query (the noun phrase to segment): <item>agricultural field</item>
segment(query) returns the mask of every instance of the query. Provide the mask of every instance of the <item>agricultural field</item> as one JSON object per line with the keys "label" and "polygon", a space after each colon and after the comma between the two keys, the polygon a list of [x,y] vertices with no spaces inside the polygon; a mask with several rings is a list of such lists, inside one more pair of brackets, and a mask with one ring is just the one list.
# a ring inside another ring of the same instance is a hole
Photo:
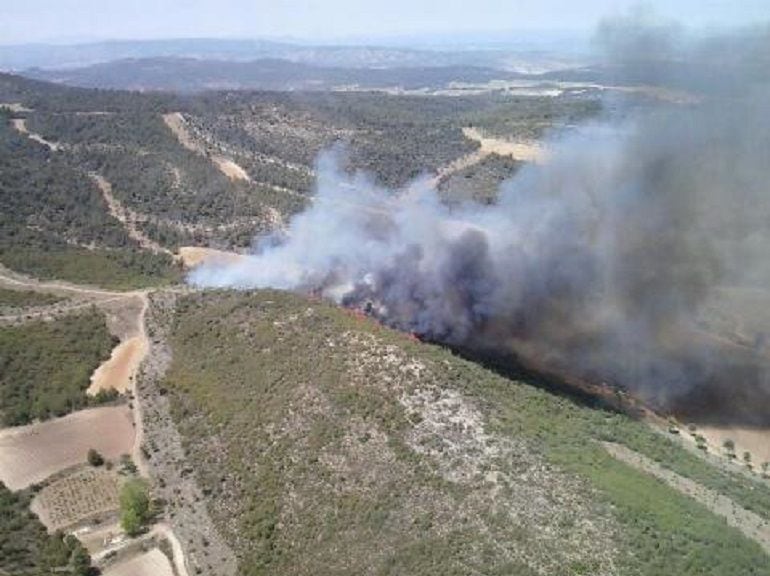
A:
{"label": "agricultural field", "polygon": [[85,462],[88,450],[93,448],[109,460],[116,460],[122,455],[131,453],[135,435],[132,413],[127,405],[83,409],[73,414],[45,422],[0,430],[0,481],[13,490],[19,490],[44,480],[54,474]]}
{"label": "agricultural field", "polygon": [[31,509],[50,532],[72,527],[76,525],[118,511],[118,492],[119,482],[117,473],[101,467],[85,467],[46,484],[33,498]]}
{"label": "agricultural field", "polygon": [[[704,488],[712,489],[738,508],[770,521],[770,488],[755,479],[712,466],[643,423],[573,397],[558,395],[538,387],[537,379],[512,379],[456,357],[443,348],[422,344],[332,306],[291,295],[270,291],[235,294],[223,292],[187,296],[179,300],[170,338],[174,358],[162,386],[169,391],[173,413],[214,520],[239,558],[240,573],[351,574],[371,569],[414,574],[448,574],[479,570],[496,573],[536,574],[568,565],[573,573],[609,574],[760,575],[768,563],[760,544],[684,494],[609,454],[600,441],[611,441]],[[202,345],[217,357],[199,355]]]}

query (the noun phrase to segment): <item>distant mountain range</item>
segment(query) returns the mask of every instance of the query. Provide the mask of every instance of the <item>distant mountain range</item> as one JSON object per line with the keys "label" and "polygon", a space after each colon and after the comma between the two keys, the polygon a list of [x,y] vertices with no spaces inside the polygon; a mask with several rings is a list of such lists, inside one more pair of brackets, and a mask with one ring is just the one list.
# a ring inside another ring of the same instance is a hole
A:
{"label": "distant mountain range", "polygon": [[408,90],[445,88],[453,83],[483,84],[495,80],[513,80],[530,77],[520,73],[487,67],[460,65],[371,68],[318,66],[277,59],[263,59],[247,62],[166,57],[162,58],[126,59],[79,68],[55,70],[33,69],[23,72],[26,77],[82,87],[141,90],[168,90],[180,92],[195,92],[205,90],[230,90],[243,89],[278,90],[383,89],[390,88]]}
{"label": "distant mountain range", "polygon": [[424,67],[447,66],[483,66],[523,72],[539,72],[574,67],[577,61],[575,56],[563,56],[560,51],[540,48],[527,49],[525,44],[511,48],[501,46],[471,49],[416,49],[407,47],[357,46],[319,46],[260,40],[182,39],[167,40],[111,41],[69,45],[35,44],[8,46],[0,46],[0,70],[20,71],[32,68],[55,69],[83,67],[117,60],[153,58],[188,58],[225,61],[250,61],[264,59],[279,59],[311,65],[352,68]]}

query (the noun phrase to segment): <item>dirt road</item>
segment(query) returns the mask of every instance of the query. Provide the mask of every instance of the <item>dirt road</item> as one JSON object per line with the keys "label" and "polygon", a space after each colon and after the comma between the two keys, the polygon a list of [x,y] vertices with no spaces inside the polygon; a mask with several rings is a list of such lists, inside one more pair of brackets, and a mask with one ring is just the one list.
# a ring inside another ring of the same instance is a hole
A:
{"label": "dirt road", "polygon": [[641,471],[656,477],[683,494],[696,500],[714,514],[724,518],[729,525],[739,530],[747,537],[757,542],[770,555],[770,526],[765,519],[739,506],[735,501],[661,466],[652,460],[620,444],[604,442],[603,446],[613,457]]}
{"label": "dirt road", "polygon": [[12,125],[17,132],[28,137],[30,139],[49,148],[50,150],[55,151],[61,150],[63,147],[61,144],[49,141],[44,138],[39,134],[35,133],[29,131],[26,123],[26,119],[21,118],[11,119]]}
{"label": "dirt road", "polygon": [[[95,371],[89,392],[94,393],[101,389],[114,387],[122,391],[130,391],[133,398],[131,406],[106,407],[80,411],[56,420],[39,423],[24,427],[0,430],[0,477],[11,489],[20,489],[69,467],[84,462],[87,450],[93,447],[109,459],[118,459],[122,454],[130,453],[140,475],[150,479],[150,470],[142,452],[144,436],[143,409],[136,386],[138,370],[152,351],[152,343],[146,333],[145,316],[149,305],[148,290],[118,292],[54,281],[46,282],[19,275],[0,267],[0,286],[80,298],[68,310],[93,305],[102,307],[120,303],[122,307],[110,317],[111,330],[123,339],[109,359]],[[169,526],[159,523],[154,528],[154,533],[168,540],[172,547],[177,576],[188,576],[183,550],[180,543]],[[163,290],[173,292],[180,289],[169,288]]]}
{"label": "dirt road", "polygon": [[513,141],[487,136],[476,128],[466,127],[463,131],[464,136],[468,139],[479,143],[479,148],[475,151],[459,158],[439,169],[437,174],[431,181],[432,186],[438,186],[451,175],[470,167],[480,162],[484,159],[493,154],[510,157],[523,162],[542,163],[546,160],[546,150],[540,143],[533,141]]}
{"label": "dirt road", "polygon": [[137,227],[137,223],[147,219],[122,205],[114,196],[111,183],[102,176],[96,173],[88,174],[97,185],[108,207],[110,214],[119,221],[120,221],[130,238],[138,242],[141,247],[146,249],[155,253],[163,253],[174,256],[172,252],[159,244],[147,236]]}
{"label": "dirt road", "polygon": [[232,180],[251,181],[251,178],[245,170],[231,159],[221,154],[210,154],[203,145],[197,142],[189,130],[185,119],[180,112],[163,114],[163,119],[168,128],[170,129],[181,145],[190,151],[210,159],[220,172]]}

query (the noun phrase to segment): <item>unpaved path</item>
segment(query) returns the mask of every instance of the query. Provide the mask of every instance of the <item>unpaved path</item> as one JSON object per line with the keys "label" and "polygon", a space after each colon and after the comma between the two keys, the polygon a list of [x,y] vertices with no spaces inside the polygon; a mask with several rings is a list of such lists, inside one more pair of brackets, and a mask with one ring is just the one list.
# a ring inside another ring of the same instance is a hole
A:
{"label": "unpaved path", "polygon": [[236,263],[245,257],[238,253],[219,250],[209,248],[190,246],[186,246],[179,249],[179,257],[186,268],[194,268],[204,263],[215,264],[229,264]]}
{"label": "unpaved path", "polygon": [[464,136],[468,139],[479,143],[479,148],[473,152],[459,158],[439,169],[436,175],[431,181],[432,186],[437,186],[451,175],[477,164],[492,154],[507,156],[519,161],[535,163],[543,163],[546,159],[545,148],[539,143],[535,141],[514,141],[486,136],[476,128],[466,127],[463,131]]}
{"label": "unpaved path", "polygon": [[622,445],[603,441],[604,448],[615,458],[641,471],[654,476],[681,493],[694,499],[716,515],[725,518],[727,524],[739,530],[747,537],[757,542],[766,552],[770,555],[770,523],[762,517],[739,506],[735,501],[661,466],[652,460]]}
{"label": "unpaved path", "polygon": [[[69,304],[63,303],[52,304],[47,306],[22,309],[13,314],[8,314],[0,316],[0,325],[9,324],[14,324],[36,320],[50,320],[82,309],[86,309],[94,306],[94,301],[80,301]],[[101,300],[100,303],[103,304],[123,299],[122,295],[121,297],[110,298]]]}
{"label": "unpaved path", "polygon": [[142,231],[138,229],[137,223],[146,219],[135,212],[122,205],[114,196],[111,183],[102,176],[96,173],[88,174],[97,185],[108,207],[110,214],[120,222],[130,237],[139,243],[140,246],[155,253],[162,253],[174,256],[172,252],[145,235]]}
{"label": "unpaved path", "polygon": [[53,151],[60,151],[63,147],[61,144],[49,141],[44,138],[39,134],[35,133],[29,131],[26,123],[26,119],[17,118],[11,120],[13,128],[21,134],[26,136],[30,139],[47,147]]}
{"label": "unpaved path", "polygon": [[196,140],[188,129],[186,120],[180,112],[163,114],[163,119],[165,123],[179,141],[181,145],[190,151],[210,159],[215,166],[226,176],[232,180],[251,181],[251,179],[245,170],[231,159],[219,154],[211,154],[200,144]]}
{"label": "unpaved path", "polygon": [[0,287],[6,287],[10,289],[21,289],[72,297],[79,296],[100,300],[121,298],[145,294],[147,290],[137,290],[121,292],[94,287],[73,284],[60,281],[47,281],[31,278],[14,272],[0,265]]}

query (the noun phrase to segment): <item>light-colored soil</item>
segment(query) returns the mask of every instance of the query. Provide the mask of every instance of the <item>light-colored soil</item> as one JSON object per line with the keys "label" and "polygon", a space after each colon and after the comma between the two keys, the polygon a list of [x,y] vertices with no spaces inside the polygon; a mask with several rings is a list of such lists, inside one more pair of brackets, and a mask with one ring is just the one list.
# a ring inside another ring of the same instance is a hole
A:
{"label": "light-colored soil", "polygon": [[715,450],[724,453],[723,445],[726,440],[732,440],[735,445],[734,453],[739,461],[743,461],[744,452],[750,452],[752,462],[756,468],[765,462],[770,462],[770,429],[762,428],[724,427],[700,425],[697,429],[697,433],[701,434]]}
{"label": "light-colored soil", "polygon": [[124,532],[120,526],[118,521],[117,520],[107,523],[102,523],[97,526],[86,526],[77,529],[72,532],[85,547],[92,556],[96,562],[98,556],[104,555],[106,551],[127,540]]}
{"label": "light-colored soil", "polygon": [[739,530],[747,537],[757,542],[764,550],[770,554],[770,525],[761,517],[741,507],[732,500],[687,478],[679,475],[661,466],[652,460],[620,444],[605,442],[604,447],[613,457],[639,470],[656,477],[683,494],[694,499],[718,516],[725,518],[727,524]]}
{"label": "light-colored soil", "polygon": [[111,184],[102,176],[95,173],[89,174],[99,188],[112,216],[121,222],[124,228],[130,237],[139,243],[142,248],[149,250],[155,253],[163,253],[172,255],[172,252],[145,235],[138,227],[136,223],[147,219],[122,205],[115,197],[113,193]]}
{"label": "light-colored soil", "polygon": [[0,478],[11,490],[19,490],[44,480],[54,474],[84,462],[89,449],[94,448],[108,459],[117,459],[123,454],[130,453],[134,444],[135,433],[131,409],[127,406],[111,406],[84,410],[53,420],[0,431]]}
{"label": "light-colored soil", "polygon": [[53,151],[59,151],[62,147],[60,144],[53,142],[47,140],[40,135],[29,131],[25,119],[16,118],[11,121],[14,128],[16,130],[20,133],[28,137],[29,139],[39,143],[47,147]]}
{"label": "light-colored soil", "polygon": [[142,554],[109,566],[102,572],[104,576],[175,576],[171,563],[167,557],[158,549],[156,548]]}
{"label": "light-colored soil", "polygon": [[188,130],[186,121],[180,112],[163,114],[163,119],[168,127],[179,141],[181,145],[190,151],[200,154],[205,154],[205,150],[194,140]]}
{"label": "light-colored soil", "polygon": [[23,113],[32,112],[33,110],[27,107],[20,103],[0,103],[0,109],[4,109],[9,111],[13,113]]}
{"label": "light-colored soil", "polygon": [[517,160],[528,162],[541,163],[546,160],[546,153],[544,147],[536,141],[513,141],[486,136],[476,128],[465,127],[463,131],[464,136],[469,139],[477,142],[481,145],[479,151],[485,156],[492,154],[497,154],[503,156],[509,156]]}
{"label": "light-colored soil", "polygon": [[463,129],[464,136],[468,139],[479,143],[479,148],[475,151],[463,156],[440,168],[430,183],[434,187],[440,184],[453,174],[475,165],[492,154],[507,156],[519,161],[537,163],[542,163],[546,161],[546,153],[544,148],[540,143],[532,141],[511,141],[483,135],[478,129],[467,127]]}
{"label": "light-colored soil", "polygon": [[233,161],[222,156],[215,155],[217,156],[212,156],[212,161],[222,173],[232,180],[250,181],[251,179],[248,174],[243,168]]}
{"label": "light-colored soil", "polygon": [[103,468],[85,467],[50,483],[39,492],[33,500],[31,510],[37,514],[41,521],[51,532],[73,526],[96,518],[109,513],[116,512],[119,506],[119,483],[117,474]]}
{"label": "light-colored soil", "polygon": [[147,351],[146,341],[142,338],[137,336],[120,343],[112,352],[110,359],[98,367],[91,377],[91,383],[86,392],[90,395],[95,395],[100,391],[113,389],[122,394],[130,389],[133,378]]}
{"label": "light-colored soil", "polygon": [[179,248],[179,256],[183,264],[187,268],[194,268],[204,263],[228,264],[237,262],[245,257],[237,253],[201,247],[187,246]]}
{"label": "light-colored soil", "polygon": [[232,180],[250,181],[251,179],[246,171],[240,166],[232,160],[220,154],[209,154],[204,146],[198,142],[196,140],[188,128],[187,123],[183,115],[177,112],[163,115],[163,120],[178,140],[183,147],[197,154],[204,156],[209,157],[213,164],[226,176]]}

